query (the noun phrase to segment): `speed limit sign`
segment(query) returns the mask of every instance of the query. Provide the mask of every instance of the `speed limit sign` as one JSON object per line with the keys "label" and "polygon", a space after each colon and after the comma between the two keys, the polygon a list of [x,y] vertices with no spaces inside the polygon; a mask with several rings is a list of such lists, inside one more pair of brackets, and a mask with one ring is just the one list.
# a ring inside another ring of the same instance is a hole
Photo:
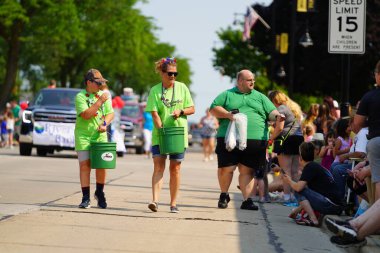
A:
{"label": "speed limit sign", "polygon": [[330,0],[329,5],[329,45],[328,49],[329,53],[344,54],[365,54],[366,8],[366,0]]}

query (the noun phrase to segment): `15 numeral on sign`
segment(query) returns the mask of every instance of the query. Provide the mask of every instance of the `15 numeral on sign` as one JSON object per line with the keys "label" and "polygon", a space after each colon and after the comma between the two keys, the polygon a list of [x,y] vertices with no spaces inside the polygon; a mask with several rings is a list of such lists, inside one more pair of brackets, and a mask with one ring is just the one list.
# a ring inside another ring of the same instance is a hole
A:
{"label": "15 numeral on sign", "polygon": [[[347,16],[346,19],[346,26],[345,31],[350,32],[354,32],[358,29],[358,25],[356,21],[357,17]],[[343,31],[342,30],[343,22],[343,17],[341,16],[337,18],[337,19],[339,23],[339,32]]]}

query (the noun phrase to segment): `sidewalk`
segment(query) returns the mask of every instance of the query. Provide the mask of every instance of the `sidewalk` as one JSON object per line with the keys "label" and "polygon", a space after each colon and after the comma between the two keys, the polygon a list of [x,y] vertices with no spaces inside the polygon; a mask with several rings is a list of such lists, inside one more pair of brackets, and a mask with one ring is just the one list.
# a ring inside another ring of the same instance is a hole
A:
{"label": "sidewalk", "polygon": [[[103,209],[96,208],[96,201],[92,199],[93,208],[84,210],[77,208],[82,195],[73,188],[73,193],[42,206],[37,210],[30,211],[0,221],[0,252],[14,253],[32,252],[86,252],[178,252],[205,253],[216,252],[220,253],[255,252],[290,252],[347,252],[328,242],[330,235],[323,229],[297,225],[287,217],[291,208],[276,204],[260,204],[260,211],[248,211],[239,209],[242,199],[240,192],[236,189],[237,181],[237,173],[235,175],[230,194],[232,199],[227,209],[216,209],[219,193],[216,171],[217,165],[215,161],[207,163],[202,162],[201,153],[188,153],[182,169],[181,192],[178,205],[180,210],[178,214],[169,213],[168,170],[165,174],[165,179],[158,213],[153,213],[146,207],[151,197],[151,161],[141,157],[133,156],[125,156],[119,164],[118,170],[125,170],[124,176],[112,179],[106,186],[106,192],[109,208]],[[378,252],[376,251],[356,251],[349,252]],[[366,247],[372,250],[374,246]]]}

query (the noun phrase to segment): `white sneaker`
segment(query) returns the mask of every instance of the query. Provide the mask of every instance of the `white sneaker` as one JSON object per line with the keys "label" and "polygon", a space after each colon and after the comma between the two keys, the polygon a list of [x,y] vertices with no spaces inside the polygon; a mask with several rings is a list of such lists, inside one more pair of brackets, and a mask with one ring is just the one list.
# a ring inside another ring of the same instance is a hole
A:
{"label": "white sneaker", "polygon": [[211,155],[209,158],[210,161],[213,161],[214,160],[214,156]]}

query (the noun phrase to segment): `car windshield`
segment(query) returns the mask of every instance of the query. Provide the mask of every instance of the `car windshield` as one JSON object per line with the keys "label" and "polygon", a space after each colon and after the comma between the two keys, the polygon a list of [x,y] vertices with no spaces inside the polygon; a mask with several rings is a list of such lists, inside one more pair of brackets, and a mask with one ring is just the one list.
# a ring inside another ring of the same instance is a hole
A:
{"label": "car windshield", "polygon": [[140,115],[140,110],[139,105],[125,105],[122,110],[121,113],[122,116],[126,116],[132,118],[138,118]]}
{"label": "car windshield", "polygon": [[39,106],[52,105],[56,105],[69,106],[74,107],[75,105],[75,97],[78,92],[77,90],[47,89],[39,92],[35,98],[34,103],[32,104]]}

